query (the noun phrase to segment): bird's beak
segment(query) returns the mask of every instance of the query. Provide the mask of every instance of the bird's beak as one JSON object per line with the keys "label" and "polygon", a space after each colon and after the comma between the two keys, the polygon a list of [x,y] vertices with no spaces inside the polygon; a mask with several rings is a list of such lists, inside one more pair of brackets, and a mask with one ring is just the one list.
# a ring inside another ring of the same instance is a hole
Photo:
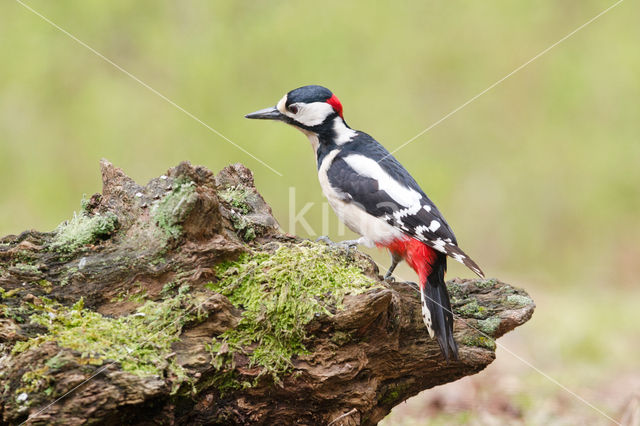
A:
{"label": "bird's beak", "polygon": [[245,118],[254,119],[277,120],[284,120],[284,115],[280,113],[276,107],[270,107],[245,115]]}

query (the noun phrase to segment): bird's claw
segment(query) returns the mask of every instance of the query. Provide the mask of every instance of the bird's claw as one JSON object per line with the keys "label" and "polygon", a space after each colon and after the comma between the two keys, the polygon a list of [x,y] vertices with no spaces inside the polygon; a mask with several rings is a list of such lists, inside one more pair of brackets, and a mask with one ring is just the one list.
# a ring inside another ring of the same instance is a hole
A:
{"label": "bird's claw", "polygon": [[328,245],[332,245],[337,244],[330,240],[328,236],[320,236],[314,241],[317,242],[323,242]]}
{"label": "bird's claw", "polygon": [[347,240],[339,242],[335,242],[331,240],[326,236],[321,236],[316,239],[316,242],[323,242],[329,246],[333,248],[338,249],[344,251],[348,258],[351,253],[351,249],[355,248],[359,244],[357,240]]}
{"label": "bird's claw", "polygon": [[384,281],[388,283],[395,283],[396,281],[394,277],[390,274],[385,274],[385,276],[383,278]]}

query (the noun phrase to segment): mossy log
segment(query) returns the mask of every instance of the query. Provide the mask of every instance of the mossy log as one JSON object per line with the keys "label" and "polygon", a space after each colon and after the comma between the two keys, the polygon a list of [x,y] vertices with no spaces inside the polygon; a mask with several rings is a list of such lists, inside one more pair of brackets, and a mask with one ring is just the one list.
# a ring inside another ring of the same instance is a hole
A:
{"label": "mossy log", "polygon": [[479,372],[495,359],[495,339],[530,319],[535,305],[525,292],[495,280],[454,280],[448,283],[456,316],[455,337],[460,347],[460,361],[445,362],[435,340],[430,339],[422,321],[415,283],[384,283],[370,257],[358,252],[347,253],[283,233],[254,185],[252,173],[242,165],[228,166],[215,177],[209,170],[183,163],[142,187],[106,161],[102,162],[103,191],[82,202],[82,210],[52,232],[27,231],[0,239],[0,424],[200,424],[376,424],[396,405],[423,390]]}

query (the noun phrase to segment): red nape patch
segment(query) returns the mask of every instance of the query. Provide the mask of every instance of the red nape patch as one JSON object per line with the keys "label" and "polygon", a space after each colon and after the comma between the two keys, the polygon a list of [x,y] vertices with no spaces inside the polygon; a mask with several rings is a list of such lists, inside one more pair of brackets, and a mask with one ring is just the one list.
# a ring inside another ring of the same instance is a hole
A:
{"label": "red nape patch", "polygon": [[425,283],[428,276],[432,270],[432,265],[436,262],[437,254],[435,250],[423,243],[413,238],[408,237],[394,240],[387,244],[377,244],[378,247],[384,247],[401,256],[414,271],[418,274],[421,285]]}
{"label": "red nape patch", "polygon": [[339,116],[343,118],[343,108],[341,103],[334,93],[326,102],[331,105],[334,109],[339,115]]}

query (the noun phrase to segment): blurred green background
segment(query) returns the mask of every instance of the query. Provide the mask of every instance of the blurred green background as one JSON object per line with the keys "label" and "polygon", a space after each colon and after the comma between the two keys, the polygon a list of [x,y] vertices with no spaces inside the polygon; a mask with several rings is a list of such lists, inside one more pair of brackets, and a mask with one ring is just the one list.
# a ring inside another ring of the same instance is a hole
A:
{"label": "blurred green background", "polygon": [[[29,5],[283,174],[277,175],[17,3],[9,0],[0,5],[0,234],[18,233],[29,227],[49,231],[79,208],[82,195],[101,191],[98,161],[104,156],[142,184],[185,159],[216,171],[232,162],[243,162],[254,171],[257,185],[287,231],[291,214],[289,188],[295,187],[295,209],[314,202],[305,218],[317,234],[322,232],[323,202],[309,143],[299,132],[276,123],[250,122],[242,117],[246,113],[274,104],[286,91],[305,84],[325,84],[342,100],[348,124],[372,134],[391,151],[615,2],[611,1],[379,2],[185,1],[31,1]],[[489,274],[528,290],[539,306],[532,320],[499,342],[618,420],[640,395],[640,287],[640,48],[639,3],[626,1],[395,154],[445,214],[463,247]],[[495,362],[482,374],[425,392],[394,409],[384,424],[465,423],[608,424],[605,418],[500,348]],[[388,266],[387,254],[371,251],[383,269]],[[337,220],[331,215],[328,235],[338,238]],[[451,263],[449,276],[472,274]],[[397,276],[413,280],[414,274],[404,267]],[[303,236],[314,237],[299,226],[294,231]]]}

